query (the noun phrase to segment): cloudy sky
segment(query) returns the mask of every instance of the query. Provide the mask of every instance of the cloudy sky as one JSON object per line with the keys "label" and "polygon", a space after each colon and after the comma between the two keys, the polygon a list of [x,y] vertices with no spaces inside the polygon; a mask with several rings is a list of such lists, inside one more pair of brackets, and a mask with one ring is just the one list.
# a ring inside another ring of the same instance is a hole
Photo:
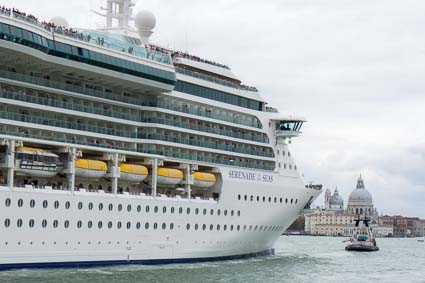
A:
{"label": "cloudy sky", "polygon": [[[293,153],[308,182],[313,181],[333,189],[336,185],[346,200],[354,188],[359,174],[363,175],[367,187],[374,197],[375,206],[384,213],[425,217],[425,32],[425,1],[419,0],[186,0],[138,0],[136,10],[149,9],[157,16],[157,26],[152,40],[156,43],[189,52],[227,64],[247,84],[256,85],[270,104],[286,113],[298,113],[308,118],[309,122],[304,128],[304,134],[293,142]],[[6,0],[3,4],[27,11],[47,20],[54,16],[65,16],[74,27],[94,27],[101,21],[88,12],[98,6],[101,1],[95,0],[50,1]]]}

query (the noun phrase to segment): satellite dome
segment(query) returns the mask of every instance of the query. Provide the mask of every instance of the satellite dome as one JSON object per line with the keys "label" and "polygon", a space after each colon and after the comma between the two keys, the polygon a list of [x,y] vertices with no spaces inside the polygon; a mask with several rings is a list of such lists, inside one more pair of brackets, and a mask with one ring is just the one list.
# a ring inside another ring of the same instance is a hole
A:
{"label": "satellite dome", "polygon": [[69,28],[69,24],[67,20],[63,17],[57,16],[58,17],[54,17],[49,21],[59,27],[62,27]]}
{"label": "satellite dome", "polygon": [[350,193],[349,200],[348,199],[349,204],[363,204],[372,205],[373,202],[371,194],[365,189],[364,183],[362,177],[360,176],[357,183],[356,189]]}
{"label": "satellite dome", "polygon": [[153,13],[149,11],[145,10],[144,10],[137,13],[134,20],[136,28],[140,31],[150,31],[154,29],[156,25],[156,19]]}

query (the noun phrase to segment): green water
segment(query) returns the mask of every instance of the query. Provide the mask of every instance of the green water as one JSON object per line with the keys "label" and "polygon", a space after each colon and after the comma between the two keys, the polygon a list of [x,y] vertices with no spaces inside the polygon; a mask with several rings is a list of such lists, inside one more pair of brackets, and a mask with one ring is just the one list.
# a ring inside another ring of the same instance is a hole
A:
{"label": "green water", "polygon": [[425,282],[425,243],[418,242],[417,239],[377,239],[381,250],[375,253],[364,253],[346,252],[341,238],[305,237],[289,237],[283,236],[276,245],[276,255],[245,260],[240,260],[193,264],[183,264],[156,266],[121,266],[86,269],[21,270],[0,272],[0,283],[19,282],[45,283],[74,282],[82,283],[93,282],[111,283],[148,282],[280,282],[396,282]]}

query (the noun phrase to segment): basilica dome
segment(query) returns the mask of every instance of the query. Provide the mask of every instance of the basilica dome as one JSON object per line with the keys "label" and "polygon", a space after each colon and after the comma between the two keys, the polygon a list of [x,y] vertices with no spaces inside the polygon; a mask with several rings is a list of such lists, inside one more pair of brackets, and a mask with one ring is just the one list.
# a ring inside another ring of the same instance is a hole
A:
{"label": "basilica dome", "polygon": [[373,202],[371,194],[365,189],[363,180],[361,176],[360,176],[357,183],[356,189],[353,191],[351,193],[348,200],[348,204],[361,204],[372,205]]}
{"label": "basilica dome", "polygon": [[330,205],[334,206],[335,205],[339,206],[343,206],[344,204],[343,198],[340,196],[337,190],[336,189],[334,194],[330,199]]}

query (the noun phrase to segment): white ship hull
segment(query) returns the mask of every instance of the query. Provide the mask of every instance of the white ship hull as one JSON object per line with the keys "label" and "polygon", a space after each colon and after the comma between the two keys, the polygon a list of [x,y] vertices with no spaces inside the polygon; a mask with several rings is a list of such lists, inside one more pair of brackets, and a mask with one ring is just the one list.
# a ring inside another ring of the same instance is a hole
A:
{"label": "white ship hull", "polygon": [[[224,172],[223,192],[219,202],[211,200],[192,200],[161,197],[156,199],[147,196],[119,195],[97,193],[44,190],[0,187],[0,214],[11,221],[7,228],[3,218],[0,228],[2,237],[0,259],[0,268],[56,266],[69,265],[95,265],[133,263],[155,263],[178,262],[232,258],[272,252],[274,244],[285,229],[290,225],[303,209],[306,203],[319,195],[320,191],[306,189],[299,179],[266,173],[274,178],[266,187],[262,181],[227,178],[233,173]],[[43,229],[43,220],[47,220],[47,226]],[[35,206],[31,208],[31,200],[35,200]],[[93,203],[93,209],[89,209],[89,202]],[[103,209],[99,212],[99,204],[103,204]],[[56,219],[58,223],[57,228],[53,227]],[[34,224],[31,228],[30,220],[34,220]],[[112,227],[108,228],[108,222],[112,222]],[[69,209],[66,208],[66,202],[70,203]],[[117,210],[121,203],[122,211]],[[93,227],[87,226],[90,220]],[[20,219],[23,226],[18,227]],[[67,220],[70,226],[65,228]],[[55,202],[60,204],[55,209]],[[108,210],[112,203],[112,211]],[[77,225],[81,220],[81,228]],[[117,226],[121,221],[121,229]],[[234,174],[233,177],[243,177]],[[82,208],[78,209],[81,201]]]}

